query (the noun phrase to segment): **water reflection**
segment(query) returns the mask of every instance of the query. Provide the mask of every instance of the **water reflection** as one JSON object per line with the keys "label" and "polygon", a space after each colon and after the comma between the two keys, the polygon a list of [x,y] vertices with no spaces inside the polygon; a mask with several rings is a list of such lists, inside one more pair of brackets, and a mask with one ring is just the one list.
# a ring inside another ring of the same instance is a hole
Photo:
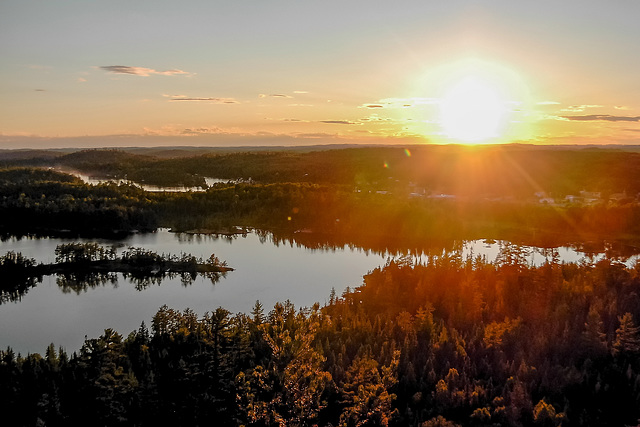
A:
{"label": "water reflection", "polygon": [[[542,247],[519,245],[509,241],[484,239],[414,243],[403,249],[391,242],[376,241],[346,242],[337,237],[312,233],[277,233],[241,228],[237,234],[221,233],[217,235],[174,233],[164,229],[155,233],[135,234],[120,240],[14,237],[0,243],[0,255],[12,250],[42,263],[54,263],[57,244],[73,242],[95,242],[105,246],[115,246],[119,255],[131,246],[140,247],[160,253],[189,253],[205,259],[214,253],[236,270],[227,276],[190,275],[140,276],[121,273],[100,277],[84,278],[71,275],[67,277],[48,276],[17,283],[15,287],[0,294],[0,348],[10,345],[17,351],[43,352],[51,341],[72,351],[79,348],[85,335],[98,337],[107,326],[125,335],[138,328],[142,321],[148,322],[160,307],[165,304],[179,310],[190,308],[200,315],[221,306],[233,312],[249,312],[257,299],[266,307],[272,307],[275,302],[290,299],[297,307],[327,301],[333,287],[339,295],[346,287],[362,286],[362,275],[386,263],[387,259],[407,258],[409,262],[423,263],[433,259],[456,257],[463,260],[480,258],[492,262],[497,259],[505,248],[531,265],[540,265],[546,262],[576,262],[595,263],[603,259],[621,260],[630,266],[638,259],[636,247],[614,243],[592,243],[578,246]],[[1,284],[7,277],[0,276]]]}
{"label": "water reflection", "polygon": [[[271,243],[277,246],[288,245],[319,251],[360,250],[390,258],[410,257],[416,263],[426,262],[430,257],[452,256],[457,255],[464,259],[480,257],[486,262],[519,262],[526,265],[537,266],[547,263],[595,263],[600,260],[606,259],[632,266],[640,259],[640,247],[625,242],[609,241],[595,241],[579,243],[556,242],[546,241],[546,246],[539,246],[522,241],[518,242],[505,240],[483,239],[457,240],[438,240],[424,241],[411,245],[396,243],[391,240],[386,242],[365,239],[355,242],[342,240],[339,236],[327,234],[306,232],[282,233],[253,230],[259,237],[261,243]],[[219,237],[210,236],[215,239]]]}
{"label": "water reflection", "polygon": [[127,179],[109,178],[104,178],[92,176],[75,170],[63,169],[61,171],[74,176],[82,180],[84,183],[92,185],[98,185],[108,183],[134,185],[146,191],[153,192],[205,192],[208,188],[217,184],[230,184],[240,182],[237,180],[230,180],[208,177],[204,177],[205,186],[163,186],[151,185],[133,181]]}
{"label": "water reflection", "polygon": [[[75,272],[55,274],[57,285],[64,294],[72,294],[79,295],[99,287],[110,286],[116,289],[123,280],[131,284],[136,291],[142,291],[152,286],[160,286],[164,280],[179,278],[183,287],[188,287],[196,280],[199,275],[205,278],[213,285],[217,284],[221,278],[226,277],[226,272],[197,272],[142,274],[136,273]],[[20,302],[30,289],[42,282],[42,276],[36,276],[19,279],[4,279],[0,291],[0,305],[12,302]]]}
{"label": "water reflection", "polygon": [[[287,246],[293,248],[332,253],[339,251],[361,251],[367,256],[372,253],[387,259],[405,259],[414,264],[424,264],[436,259],[449,258],[461,260],[474,260],[501,265],[539,266],[545,263],[573,263],[594,264],[603,259],[624,263],[630,267],[639,261],[638,248],[631,245],[612,242],[590,242],[561,247],[537,247],[490,239],[478,240],[458,240],[431,242],[428,246],[400,249],[391,246],[363,248],[355,244],[338,243],[338,239],[334,236],[306,232],[302,233],[279,233],[247,228],[235,228],[217,233],[180,233],[170,234],[180,245],[196,245],[200,246],[221,242],[230,244],[239,239],[246,239],[249,234],[255,235],[260,245]],[[136,291],[142,291],[152,286],[159,286],[163,280],[179,278],[183,288],[192,285],[199,273],[214,285],[227,275],[223,272],[173,272],[149,270],[122,273],[121,277],[132,285]],[[119,286],[118,274],[111,272],[74,271],[56,275],[56,282],[61,291],[66,294],[73,293],[77,295],[99,287],[110,285],[115,289]],[[27,277],[5,273],[3,283],[0,287],[0,304],[21,301],[27,291],[42,281],[42,276]],[[37,246],[42,242],[62,240],[28,236],[7,238],[2,245],[12,249],[24,240],[32,242]],[[109,242],[113,255],[126,255],[132,250],[123,242]],[[169,233],[166,229],[160,233]]]}
{"label": "water reflection", "polygon": [[213,285],[219,282],[221,278],[226,277],[226,272],[192,272],[176,273],[172,272],[166,273],[147,274],[133,273],[104,273],[68,273],[56,275],[56,283],[63,293],[74,293],[77,295],[102,286],[111,285],[114,289],[118,288],[120,282],[125,281],[132,285],[136,291],[143,291],[153,286],[160,286],[164,280],[179,278],[182,286],[187,287],[193,284],[199,275],[206,278]]}
{"label": "water reflection", "polygon": [[595,241],[579,243],[568,243],[559,241],[554,245],[547,241],[547,246],[538,246],[521,242],[517,243],[506,240],[483,239],[461,240],[433,240],[410,246],[397,244],[391,241],[386,242],[366,240],[357,242],[347,241],[336,235],[311,232],[277,232],[247,228],[239,228],[218,233],[176,233],[176,239],[182,244],[216,242],[224,242],[231,243],[250,234],[255,235],[261,244],[270,244],[276,247],[286,246],[320,252],[353,251],[362,251],[365,255],[373,254],[392,259],[404,257],[410,257],[414,263],[425,263],[430,257],[458,256],[464,259],[479,257],[485,262],[512,263],[516,261],[524,265],[537,266],[547,263],[584,263],[593,264],[603,259],[624,263],[631,268],[640,258],[640,247],[625,242],[607,241]]}
{"label": "water reflection", "polygon": [[116,289],[118,285],[117,275],[114,273],[66,273],[56,275],[56,283],[64,294],[74,293],[77,295],[107,284],[111,284]]}
{"label": "water reflection", "polygon": [[0,305],[10,302],[20,302],[25,294],[32,288],[38,285],[42,281],[42,277],[29,277],[22,280],[7,281],[9,280],[4,279],[3,285],[0,289]]}

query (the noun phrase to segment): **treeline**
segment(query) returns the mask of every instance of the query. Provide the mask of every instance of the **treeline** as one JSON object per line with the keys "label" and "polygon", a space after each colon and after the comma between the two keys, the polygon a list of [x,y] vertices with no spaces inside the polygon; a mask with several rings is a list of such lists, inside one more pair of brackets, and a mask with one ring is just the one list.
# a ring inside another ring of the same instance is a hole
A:
{"label": "treeline", "polygon": [[409,198],[404,195],[359,191],[344,186],[301,183],[258,184],[217,184],[204,192],[150,193],[131,185],[104,184],[92,186],[48,170],[20,169],[0,170],[0,231],[6,235],[38,234],[53,235],[62,233],[91,236],[102,235],[109,236],[137,231],[152,231],[160,227],[168,227],[176,231],[204,231],[213,232],[232,229],[236,226],[267,229],[280,236],[313,246],[319,239],[339,246],[354,244],[367,249],[424,248],[430,241],[485,238],[502,239],[534,245],[547,246],[604,239],[637,242],[640,235],[640,206],[635,204],[562,207],[503,201]]}
{"label": "treeline", "polygon": [[640,191],[640,153],[601,149],[552,148],[514,145],[473,147],[455,146],[367,147],[304,152],[300,151],[241,152],[168,158],[161,158],[115,150],[87,150],[51,157],[34,152],[34,157],[7,158],[1,162],[6,166],[55,166],[69,168],[105,177],[120,178],[151,184],[170,186],[204,186],[204,176],[232,180],[252,180],[262,183],[303,182],[309,183],[354,186],[367,190],[384,190],[409,193],[409,182],[424,191],[436,194],[444,193],[473,198],[499,197],[530,198],[535,192],[545,192],[554,196],[578,195],[580,191],[601,192],[605,200],[610,194],[626,192],[629,200],[634,200]]}
{"label": "treeline", "polygon": [[304,182],[356,186],[364,190],[386,190],[404,194],[417,190],[435,194],[446,193],[468,198],[511,197],[522,200],[531,198],[535,192],[544,192],[560,197],[570,194],[577,195],[582,191],[602,192],[603,197],[625,191],[631,200],[640,192],[640,154],[613,150],[570,150],[558,148],[552,150],[526,146],[500,146],[478,147],[450,146],[414,146],[410,147],[380,147],[352,148],[301,153],[294,152],[237,153],[158,160],[158,167],[186,171],[193,174],[228,179],[252,179],[262,183],[285,182]]}
{"label": "treeline", "polygon": [[154,231],[158,226],[151,202],[144,191],[137,187],[130,185],[105,184],[97,186],[86,185],[76,178],[66,174],[49,170],[21,168],[0,169],[0,233],[7,235],[42,234],[47,235],[66,233],[96,236],[102,235],[111,236],[134,231]]}
{"label": "treeline", "polygon": [[496,263],[450,256],[434,257],[424,264],[414,265],[406,261],[393,261],[367,275],[362,286],[338,296],[332,293],[326,306],[297,310],[289,303],[278,304],[266,315],[258,302],[251,313],[234,315],[220,308],[199,318],[195,313],[162,307],[153,318],[149,330],[144,325],[126,337],[108,329],[101,337],[87,340],[80,351],[71,355],[51,345],[43,355],[16,355],[9,349],[0,353],[0,406],[9,425],[146,425],[349,426],[367,425],[376,426],[620,426],[637,424],[640,414],[640,270],[606,260],[593,264],[559,264],[551,259],[539,268],[524,264],[522,251],[513,247],[505,249]]}

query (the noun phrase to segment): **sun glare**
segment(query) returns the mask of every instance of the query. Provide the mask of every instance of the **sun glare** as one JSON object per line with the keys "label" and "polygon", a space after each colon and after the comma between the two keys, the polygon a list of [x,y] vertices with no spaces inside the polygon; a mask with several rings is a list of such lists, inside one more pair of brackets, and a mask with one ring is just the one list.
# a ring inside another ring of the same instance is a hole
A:
{"label": "sun glare", "polygon": [[424,133],[432,140],[444,143],[464,143],[468,144],[501,143],[525,139],[529,136],[531,122],[528,117],[531,101],[528,85],[522,77],[509,66],[496,62],[472,57],[430,68],[421,77],[415,89],[431,102],[431,108],[425,107],[422,112],[425,124]]}
{"label": "sun glare", "polygon": [[501,99],[499,92],[488,83],[475,76],[470,76],[461,80],[447,91],[440,103],[441,124],[444,132],[449,138],[470,142],[479,142],[498,137],[504,125],[507,111],[505,100]]}

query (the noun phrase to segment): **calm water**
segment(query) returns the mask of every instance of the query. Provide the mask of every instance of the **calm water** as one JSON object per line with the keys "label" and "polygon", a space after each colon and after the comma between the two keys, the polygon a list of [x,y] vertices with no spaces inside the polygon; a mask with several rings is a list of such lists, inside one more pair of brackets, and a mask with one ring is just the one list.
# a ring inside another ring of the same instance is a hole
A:
{"label": "calm water", "polygon": [[[293,245],[275,245],[269,240],[262,243],[260,237],[252,233],[232,239],[178,235],[165,230],[155,233],[136,235],[118,243],[127,246],[143,247],[161,253],[178,254],[182,252],[205,258],[213,253],[235,269],[214,285],[207,279],[199,276],[191,285],[183,286],[179,278],[169,279],[141,291],[136,291],[132,283],[120,276],[116,287],[108,284],[79,294],[62,292],[56,283],[55,277],[45,276],[42,283],[28,291],[19,302],[0,305],[0,348],[12,347],[16,352],[43,352],[51,341],[71,351],[79,349],[86,335],[91,338],[99,336],[105,328],[110,327],[126,335],[145,321],[148,326],[157,309],[164,304],[179,310],[190,308],[200,315],[221,306],[233,312],[249,312],[256,300],[260,300],[267,311],[278,301],[289,299],[298,307],[326,301],[333,286],[339,294],[347,286],[361,285],[363,274],[384,263],[384,257],[360,250],[342,249],[324,251],[307,249]],[[53,262],[55,258],[54,250],[58,244],[72,241],[64,239],[24,239],[0,242],[0,253],[15,251],[41,262]],[[97,241],[101,244],[112,245],[114,241]],[[96,241],[79,239],[74,241]]]}
{"label": "calm water", "polygon": [[[173,187],[150,185],[131,181],[123,179],[118,179],[98,178],[87,175],[77,171],[69,170],[61,170],[61,171],[75,176],[79,178],[87,184],[96,185],[104,183],[129,184],[133,184],[147,191],[154,192],[189,192],[187,191],[199,192],[206,191],[206,188],[199,187],[173,186]],[[218,183],[225,183],[234,182],[233,180],[229,180],[207,177],[203,177],[208,187]]]}
{"label": "calm water", "polygon": [[[272,240],[253,233],[231,239],[177,234],[162,230],[155,233],[135,235],[121,241],[75,239],[71,240],[53,238],[10,240],[0,243],[0,255],[10,251],[19,252],[40,262],[50,263],[55,260],[54,250],[58,244],[73,241],[96,241],[104,245],[136,246],[167,254],[189,253],[206,259],[213,253],[235,269],[214,285],[207,279],[199,276],[191,285],[184,286],[179,278],[169,279],[141,291],[136,291],[132,283],[119,275],[115,285],[109,283],[80,293],[62,291],[53,276],[45,276],[42,283],[28,291],[19,302],[0,304],[0,349],[10,346],[18,353],[36,352],[43,353],[49,343],[64,347],[70,352],[80,349],[85,337],[94,338],[100,335],[106,327],[112,328],[125,335],[138,328],[142,321],[149,325],[154,314],[164,304],[178,310],[190,308],[200,315],[221,306],[234,313],[250,311],[256,300],[260,300],[268,313],[275,302],[289,299],[298,307],[311,305],[316,302],[325,303],[333,286],[339,294],[348,286],[352,287],[362,285],[362,275],[386,262],[387,256],[347,247],[327,250],[313,250],[290,243],[275,245]],[[486,256],[488,260],[494,260],[499,252],[503,242],[487,243],[479,240],[465,243],[459,248],[463,257],[474,255]],[[569,248],[559,248],[558,253],[564,262],[580,261],[584,254]],[[528,261],[539,265],[546,259],[541,250],[528,248]],[[597,255],[590,258],[595,261],[605,255]],[[412,257],[424,260],[425,254]]]}

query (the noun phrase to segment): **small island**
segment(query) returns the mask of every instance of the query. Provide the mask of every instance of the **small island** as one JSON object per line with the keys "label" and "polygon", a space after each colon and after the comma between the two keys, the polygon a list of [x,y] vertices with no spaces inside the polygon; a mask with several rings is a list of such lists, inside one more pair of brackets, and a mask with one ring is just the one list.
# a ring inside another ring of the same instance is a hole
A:
{"label": "small island", "polygon": [[179,256],[160,254],[141,248],[130,247],[118,255],[114,247],[107,248],[94,243],[70,243],[58,245],[55,251],[55,262],[48,264],[36,264],[35,260],[24,256],[20,253],[10,252],[0,258],[0,276],[4,278],[0,287],[0,302],[17,300],[29,289],[41,281],[43,276],[56,274],[65,278],[64,282],[73,281],[87,281],[98,276],[121,272],[139,282],[149,279],[163,278],[168,275],[178,274],[193,280],[199,273],[209,278],[215,283],[219,276],[234,270],[214,255],[205,260],[189,254],[183,254]]}

